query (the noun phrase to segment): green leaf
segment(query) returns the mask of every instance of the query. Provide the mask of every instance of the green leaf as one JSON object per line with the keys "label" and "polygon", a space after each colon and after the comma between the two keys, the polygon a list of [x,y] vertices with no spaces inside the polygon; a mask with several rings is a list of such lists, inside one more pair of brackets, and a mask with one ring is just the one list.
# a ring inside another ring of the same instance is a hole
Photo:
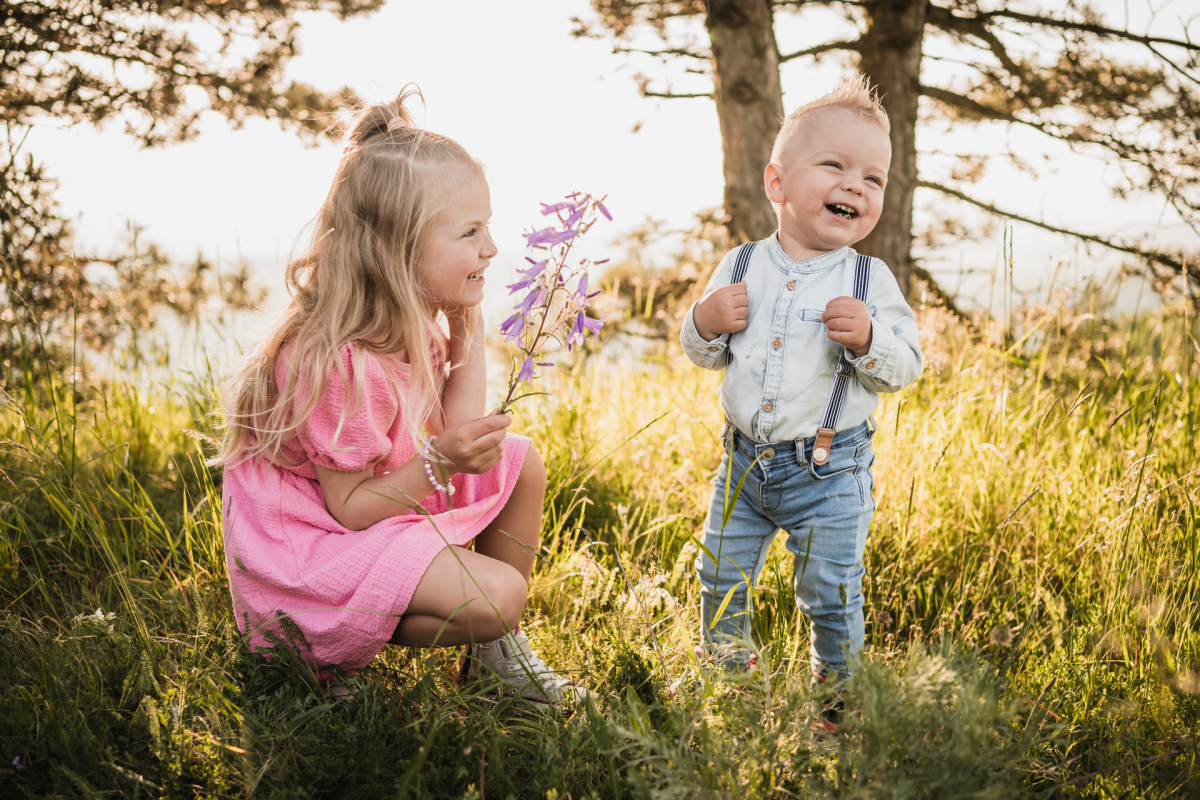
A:
{"label": "green leaf", "polygon": [[[738,483],[733,495],[732,502],[729,502],[728,492],[729,470],[727,469],[726,503],[723,511],[721,531],[723,531],[732,515],[735,506],[743,489],[744,483],[749,473],[762,457],[759,456],[747,467]],[[732,464],[732,456],[730,459],[730,467]]]}
{"label": "green leaf", "polygon": [[718,621],[722,618],[735,592],[741,584],[735,584],[727,593],[724,598],[718,609],[710,620],[709,631],[713,630]]}

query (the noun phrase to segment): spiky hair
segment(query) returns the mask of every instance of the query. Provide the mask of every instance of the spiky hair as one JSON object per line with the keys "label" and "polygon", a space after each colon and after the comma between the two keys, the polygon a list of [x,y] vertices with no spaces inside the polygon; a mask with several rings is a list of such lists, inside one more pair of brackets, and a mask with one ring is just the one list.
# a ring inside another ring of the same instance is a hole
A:
{"label": "spiky hair", "polygon": [[852,111],[856,111],[876,122],[886,133],[890,134],[890,122],[887,114],[880,101],[878,93],[865,75],[860,75],[845,80],[829,93],[792,111],[785,119],[775,141],[771,159],[772,163],[779,164],[783,153],[800,128],[804,119],[825,108],[842,108]]}

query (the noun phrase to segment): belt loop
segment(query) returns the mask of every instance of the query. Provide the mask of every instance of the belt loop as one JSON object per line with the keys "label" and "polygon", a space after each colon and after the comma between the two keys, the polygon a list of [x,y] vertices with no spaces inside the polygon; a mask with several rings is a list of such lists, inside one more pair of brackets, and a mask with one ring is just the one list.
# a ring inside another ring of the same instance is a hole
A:
{"label": "belt loop", "polygon": [[869,414],[868,421],[869,433],[873,436],[878,429],[878,425],[873,415],[874,414]]}
{"label": "belt loop", "polygon": [[796,460],[798,465],[805,468],[808,464],[805,453],[805,438],[798,438],[794,440]]}

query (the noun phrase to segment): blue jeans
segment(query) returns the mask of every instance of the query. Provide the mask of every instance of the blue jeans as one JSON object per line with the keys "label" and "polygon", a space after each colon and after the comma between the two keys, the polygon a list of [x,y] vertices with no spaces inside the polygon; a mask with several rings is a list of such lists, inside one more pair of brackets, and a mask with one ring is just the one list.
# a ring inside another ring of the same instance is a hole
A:
{"label": "blue jeans", "polygon": [[[721,527],[730,454],[726,451],[714,481],[712,498],[702,534],[705,547],[720,561],[719,565],[702,549],[695,563],[701,583],[701,625],[704,642],[722,644],[752,639],[746,579],[756,585],[771,542],[780,528],[788,535],[787,546],[794,559],[794,590],[798,609],[810,618],[812,668],[815,675],[848,674],[847,657],[863,646],[864,634],[862,583],[864,546],[875,507],[872,495],[873,431],[867,423],[835,434],[827,463],[817,466],[810,460],[815,437],[784,443],[758,443],[734,431],[729,497],[756,457],[760,460],[746,476],[743,490],[723,531]],[[734,593],[722,617],[713,625],[711,620],[732,588]],[[731,658],[737,662],[748,657],[734,646]]]}

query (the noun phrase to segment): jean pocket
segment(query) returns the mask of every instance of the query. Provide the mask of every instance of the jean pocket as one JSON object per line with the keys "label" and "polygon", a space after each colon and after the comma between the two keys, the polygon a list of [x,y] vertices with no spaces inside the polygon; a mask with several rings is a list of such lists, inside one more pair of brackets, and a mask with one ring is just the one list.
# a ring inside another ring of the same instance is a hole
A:
{"label": "jean pocket", "polygon": [[860,466],[859,459],[859,448],[849,445],[831,448],[827,462],[822,465],[818,465],[809,458],[808,463],[808,469],[811,476],[817,480],[825,480],[841,474],[855,470]]}

